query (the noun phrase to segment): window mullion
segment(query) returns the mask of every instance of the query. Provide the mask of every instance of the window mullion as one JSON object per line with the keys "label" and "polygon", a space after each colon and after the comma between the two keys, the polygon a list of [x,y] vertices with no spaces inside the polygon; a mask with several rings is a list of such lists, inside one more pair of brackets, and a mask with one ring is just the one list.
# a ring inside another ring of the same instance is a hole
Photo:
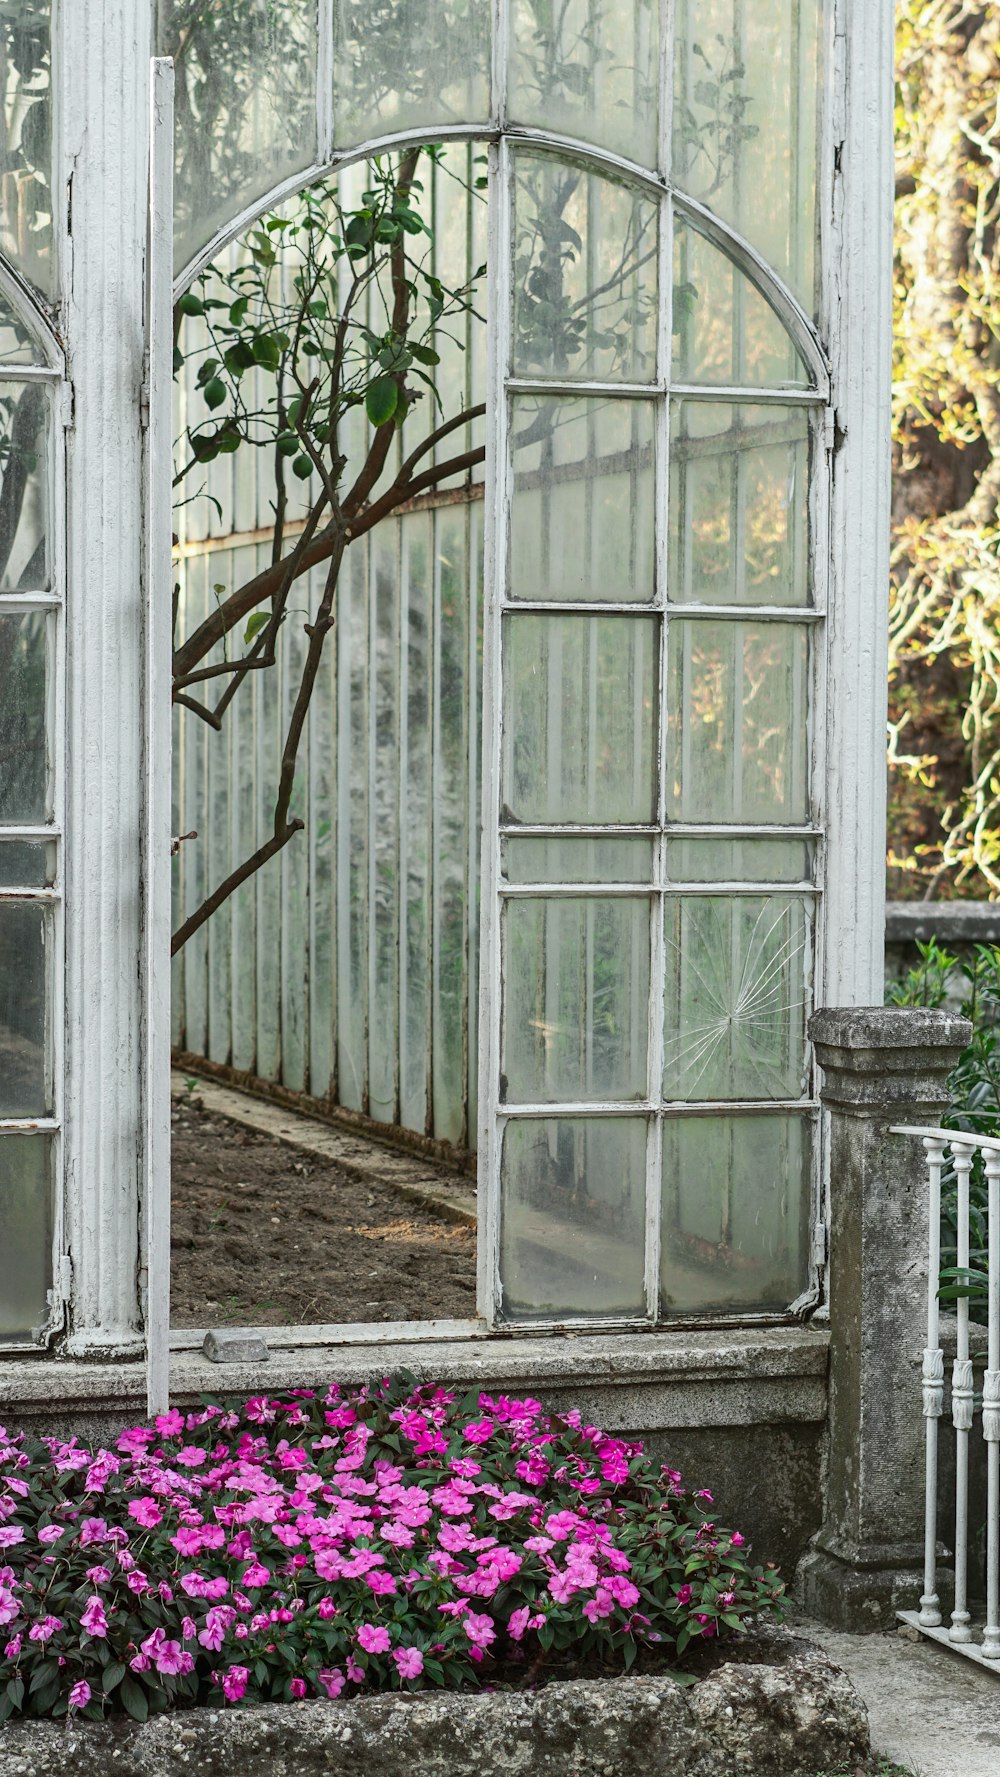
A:
{"label": "window mullion", "polygon": [[[480,1229],[478,1251],[478,1307],[490,1327],[496,1323],[499,1307],[500,1153],[503,1129],[499,1112],[500,1040],[502,989],[500,953],[500,768],[502,737],[502,651],[501,606],[506,582],[511,473],[507,379],[511,357],[512,304],[512,171],[510,145],[503,139],[489,149],[489,192],[488,283],[492,296],[488,347],[486,505],[483,640],[482,748],[483,770],[479,1026],[479,1173]],[[506,61],[494,77],[501,106]]]}

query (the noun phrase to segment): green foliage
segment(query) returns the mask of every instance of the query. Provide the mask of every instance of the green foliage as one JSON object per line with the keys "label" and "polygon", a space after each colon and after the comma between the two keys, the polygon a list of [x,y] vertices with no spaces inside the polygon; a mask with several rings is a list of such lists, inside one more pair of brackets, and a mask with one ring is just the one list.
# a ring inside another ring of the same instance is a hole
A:
{"label": "green foliage", "polygon": [[[953,1107],[942,1120],[945,1128],[1000,1138],[1000,948],[977,944],[970,959],[960,962],[933,940],[917,946],[921,962],[889,990],[888,997],[896,1005],[941,1007],[959,975],[965,982],[961,1011],[973,1024],[973,1034],[947,1083]],[[949,1302],[968,1297],[972,1319],[986,1323],[987,1249],[987,1187],[981,1155],[975,1155],[970,1186],[970,1264],[967,1270],[957,1268],[957,1190],[953,1164],[948,1158],[942,1178],[942,1262],[940,1299]]]}
{"label": "green foliage", "polygon": [[[430,370],[438,361],[437,343],[451,320],[471,308],[478,271],[462,289],[447,289],[415,246],[430,239],[430,229],[421,212],[423,185],[416,175],[419,152],[377,158],[368,168],[369,184],[355,208],[344,208],[336,179],[321,181],[251,229],[232,269],[208,268],[178,302],[175,376],[195,362],[196,384],[209,416],[196,416],[185,434],[189,457],[178,473],[177,482],[218,456],[251,447],[272,454],[276,482],[281,486],[286,461],[297,480],[318,474],[329,499],[340,486],[348,465],[338,446],[339,429],[348,410],[363,405],[372,426],[401,425],[420,397],[438,402]],[[420,152],[432,160],[439,152],[431,147]]]}
{"label": "green foliage", "polygon": [[977,0],[899,0],[897,7],[896,212],[894,445],[896,474],[890,628],[890,879],[897,894],[921,894],[931,882],[941,894],[976,895],[1000,892],[1000,526],[997,521],[1000,439],[997,421],[997,344],[1000,322],[1000,12]]}

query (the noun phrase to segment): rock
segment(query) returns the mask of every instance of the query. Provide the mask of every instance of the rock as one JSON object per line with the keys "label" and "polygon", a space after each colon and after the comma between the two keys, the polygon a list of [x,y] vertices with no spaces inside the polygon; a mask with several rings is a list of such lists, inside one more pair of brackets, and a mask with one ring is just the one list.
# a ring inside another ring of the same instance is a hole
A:
{"label": "rock", "polygon": [[557,1682],[533,1692],[391,1694],[336,1702],[317,1702],[161,1716],[140,1726],[119,1718],[103,1724],[79,1723],[70,1737],[62,1724],[17,1722],[0,1736],[0,1777],[18,1777],[29,1753],[36,1777],[87,1777],[113,1767],[126,1777],[309,1777],[498,1777],[724,1777],[814,1777],[818,1770],[854,1769],[870,1752],[866,1712],[845,1674],[810,1644],[774,1631],[733,1648],[734,1657],[688,1689],[663,1676]]}

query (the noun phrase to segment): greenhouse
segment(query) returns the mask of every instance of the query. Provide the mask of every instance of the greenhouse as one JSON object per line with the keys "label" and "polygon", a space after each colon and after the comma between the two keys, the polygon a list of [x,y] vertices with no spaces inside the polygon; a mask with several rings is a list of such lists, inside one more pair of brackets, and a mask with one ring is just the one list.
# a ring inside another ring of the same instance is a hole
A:
{"label": "greenhouse", "polygon": [[[813,1011],[878,1003],[882,968],[891,56],[889,7],[747,0],[543,4],[484,0],[159,0],[16,0],[0,10],[4,105],[0,559],[0,1325],[11,1358],[149,1362],[151,1400],[164,1400],[170,1361],[170,1063],[198,1067],[475,1177],[475,1293],[448,1338],[599,1334],[618,1348],[703,1327],[792,1340],[827,1297],[830,1149],[807,1031]],[[334,1299],[296,1329],[270,1327],[271,1347],[339,1345]],[[377,1346],[442,1332],[384,1312],[350,1336]]]}

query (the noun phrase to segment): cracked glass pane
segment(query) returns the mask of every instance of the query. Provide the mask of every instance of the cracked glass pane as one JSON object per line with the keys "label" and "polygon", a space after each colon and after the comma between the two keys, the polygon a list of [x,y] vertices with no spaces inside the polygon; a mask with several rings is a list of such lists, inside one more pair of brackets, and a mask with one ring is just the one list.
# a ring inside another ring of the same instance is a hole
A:
{"label": "cracked glass pane", "polygon": [[811,931],[810,911],[805,901],[794,897],[720,896],[668,896],[665,909],[664,1097],[669,1101],[797,1099],[807,1087],[805,1040]]}

